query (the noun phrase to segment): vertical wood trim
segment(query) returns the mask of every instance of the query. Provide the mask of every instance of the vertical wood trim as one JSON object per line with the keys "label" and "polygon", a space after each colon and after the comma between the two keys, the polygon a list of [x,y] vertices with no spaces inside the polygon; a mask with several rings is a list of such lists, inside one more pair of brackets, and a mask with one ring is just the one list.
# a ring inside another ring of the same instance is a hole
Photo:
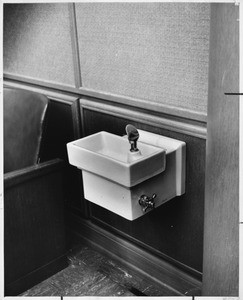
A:
{"label": "vertical wood trim", "polygon": [[70,26],[70,30],[72,46],[72,52],[74,68],[75,87],[78,88],[82,87],[81,68],[80,60],[79,55],[79,49],[78,42],[77,27],[76,16],[75,7],[75,3],[69,3],[68,6],[69,10]]}
{"label": "vertical wood trim", "polygon": [[239,278],[239,96],[226,96],[225,93],[239,92],[239,24],[238,20],[239,16],[239,6],[227,3],[221,4],[212,4],[211,9],[211,20],[210,43],[208,111],[208,123],[206,157],[205,211],[204,236],[203,286],[202,295],[207,296],[238,296]]}
{"label": "vertical wood trim", "polygon": [[[0,168],[1,172],[0,189],[0,226],[1,230],[0,237],[0,269],[3,271],[0,271],[0,287],[4,287],[4,233],[3,235],[4,227],[4,186],[3,182],[2,177],[4,167],[3,165],[4,161],[3,152],[4,154],[3,141],[3,125],[4,121],[0,121],[0,134],[1,138],[0,149]],[[1,49],[2,53],[0,57],[0,62],[1,68],[3,71],[3,28],[1,29],[0,42],[2,46],[2,47]],[[0,99],[1,99],[0,120],[4,120],[3,117],[3,77],[2,78],[2,85],[1,83],[2,88],[1,91],[2,91]],[[3,23],[3,17],[4,5],[0,5],[0,17],[2,21],[2,25]],[[0,290],[0,297],[4,298],[4,289],[2,288]],[[3,72],[2,75],[3,76]]]}
{"label": "vertical wood trim", "polygon": [[85,129],[85,122],[84,109],[83,105],[80,105],[80,112],[81,124],[80,122],[82,130],[81,133],[82,131],[82,136],[84,137],[86,136]]}
{"label": "vertical wood trim", "polygon": [[[80,132],[82,137],[84,137],[86,136],[85,127],[85,118],[84,109],[81,104],[80,106],[80,102],[79,100],[77,107],[80,111],[80,124],[81,130]],[[87,218],[90,218],[92,215],[91,207],[91,203],[87,200],[84,197],[83,203],[84,201],[85,209],[85,213]]]}
{"label": "vertical wood trim", "polygon": [[[73,102],[71,107],[72,113],[73,126],[74,134],[74,138],[77,139],[84,137],[84,126],[83,115],[81,115],[82,111],[82,109],[80,113],[80,109],[79,100],[78,98],[77,100]],[[82,212],[87,219],[90,215],[90,207],[89,203],[84,197],[82,186],[83,186],[82,174],[82,170],[76,169],[77,174],[80,188],[80,199],[82,207]]]}
{"label": "vertical wood trim", "polygon": [[[243,88],[243,37],[243,6],[241,3],[240,8],[240,35],[241,39],[240,40],[240,85],[239,89],[242,94]],[[242,154],[243,152],[243,94],[242,96],[241,94],[239,103],[240,109],[239,107],[240,121],[239,127],[240,129],[240,133],[239,135],[240,143],[239,149],[240,147],[240,153]],[[243,179],[243,160],[241,155],[240,156],[240,163],[239,161],[240,169],[240,176],[239,183],[240,181],[239,199],[243,199],[243,183],[242,185]],[[243,204],[241,200],[239,204],[240,206],[240,216],[239,218],[241,223],[243,223]],[[243,292],[243,281],[241,282],[242,288],[242,292]],[[243,297],[243,293],[242,293],[242,297]]]}
{"label": "vertical wood trim", "polygon": [[72,115],[73,125],[74,135],[75,139],[80,139],[82,136],[82,130],[81,119],[79,105],[79,99],[78,99],[73,102],[71,107]]}
{"label": "vertical wood trim", "polygon": [[242,299],[243,295],[243,279],[242,281],[243,275],[243,254],[242,256],[243,250],[243,223],[239,224],[239,253],[241,253],[241,255],[239,257],[239,299]]}

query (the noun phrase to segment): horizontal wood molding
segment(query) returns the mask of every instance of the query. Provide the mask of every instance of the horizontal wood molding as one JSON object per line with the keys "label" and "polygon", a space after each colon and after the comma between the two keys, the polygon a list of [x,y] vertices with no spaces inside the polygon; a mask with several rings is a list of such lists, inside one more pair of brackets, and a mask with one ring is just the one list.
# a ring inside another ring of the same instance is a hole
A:
{"label": "horizontal wood molding", "polygon": [[[84,108],[119,117],[124,117],[131,120],[143,122],[145,124],[162,128],[197,137],[205,139],[207,134],[206,121],[195,120],[189,119],[185,116],[181,115],[181,117],[175,116],[171,114],[166,114],[165,111],[159,115],[160,116],[151,114],[151,108],[148,112],[143,106],[143,112],[137,111],[133,106],[132,110],[128,103],[126,106],[122,101],[123,107],[121,107],[116,104],[101,102],[97,97],[95,98],[85,96],[72,93],[71,94],[60,90],[55,90],[42,86],[42,87],[27,83],[13,81],[11,80],[5,80],[3,85],[19,88],[27,89],[36,92],[42,93],[48,96],[51,100],[60,102],[65,103],[70,105],[74,102],[81,96],[80,103],[83,109]],[[155,112],[158,113],[158,110]]]}
{"label": "horizontal wood molding", "polygon": [[187,118],[193,120],[201,121],[206,123],[207,117],[206,113],[199,112],[180,107],[167,105],[166,104],[158,103],[151,101],[124,96],[101,92],[81,87],[80,90],[81,94],[84,95],[116,103],[130,106],[144,109],[156,112],[164,113],[169,115]]}
{"label": "horizontal wood molding", "polygon": [[207,118],[206,113],[199,112],[187,109],[188,108],[177,107],[140,99],[124,96],[112,94],[104,92],[91,90],[83,87],[77,88],[49,82],[41,81],[34,78],[25,77],[7,73],[4,73],[4,83],[8,81],[20,85],[20,84],[30,86],[28,87],[34,88],[38,87],[44,90],[48,89],[56,92],[57,93],[63,93],[69,94],[76,97],[87,96],[105,101],[114,103],[114,105],[119,104],[125,105],[129,107],[138,108],[158,113],[166,114],[171,116],[180,117],[201,122],[206,124]]}
{"label": "horizontal wood molding", "polygon": [[31,180],[37,177],[43,176],[50,173],[55,172],[64,168],[64,161],[60,159],[53,159],[53,160],[34,165],[26,168],[10,172],[4,174],[4,186],[5,190],[13,186],[21,183],[27,181]]}
{"label": "horizontal wood molding", "polygon": [[77,95],[73,95],[67,92],[50,88],[46,86],[37,85],[26,82],[17,81],[13,80],[4,80],[4,86],[15,88],[24,89],[34,92],[42,93],[52,100],[64,103],[65,104],[71,105],[73,102],[79,98]]}
{"label": "horizontal wood molding", "polygon": [[119,261],[123,264],[135,270],[141,274],[141,276],[148,277],[153,280],[156,284],[165,285],[174,292],[178,293],[178,295],[200,295],[201,286],[201,282],[192,276],[162,259],[156,257],[140,247],[94,224],[90,221],[82,219],[71,213],[69,213],[69,222],[72,238],[79,242],[87,244],[96,248],[105,254],[110,256]]}
{"label": "horizontal wood molding", "polygon": [[162,128],[181,133],[201,138],[206,139],[207,130],[206,127],[206,123],[202,122],[192,122],[187,119],[183,118],[173,118],[172,116],[164,115],[159,116],[153,115],[149,113],[132,110],[128,108],[120,107],[109,104],[103,103],[97,101],[86,99],[88,98],[83,97],[80,102],[82,109],[88,109],[92,111],[96,111],[102,113],[118,117],[129,119],[129,120],[141,122],[145,124],[157,127]]}

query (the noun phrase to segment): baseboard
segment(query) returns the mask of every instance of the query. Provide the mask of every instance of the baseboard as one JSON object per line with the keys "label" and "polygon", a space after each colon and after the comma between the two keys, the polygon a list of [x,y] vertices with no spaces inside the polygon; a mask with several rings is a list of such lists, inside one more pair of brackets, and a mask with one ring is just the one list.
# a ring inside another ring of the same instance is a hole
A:
{"label": "baseboard", "polygon": [[175,293],[175,291],[178,295],[195,296],[200,295],[201,291],[201,281],[200,281],[184,271],[174,266],[168,262],[149,253],[142,248],[92,223],[91,221],[82,219],[74,214],[70,213],[69,220],[71,240],[91,246],[105,254],[119,261],[123,264],[141,274],[141,276],[146,277],[153,281],[158,285],[165,286],[165,285]]}
{"label": "baseboard", "polygon": [[9,284],[5,283],[5,296],[15,296],[19,295],[37,284],[41,282],[60,271],[68,266],[67,254],[61,256],[42,267],[37,269],[15,281]]}

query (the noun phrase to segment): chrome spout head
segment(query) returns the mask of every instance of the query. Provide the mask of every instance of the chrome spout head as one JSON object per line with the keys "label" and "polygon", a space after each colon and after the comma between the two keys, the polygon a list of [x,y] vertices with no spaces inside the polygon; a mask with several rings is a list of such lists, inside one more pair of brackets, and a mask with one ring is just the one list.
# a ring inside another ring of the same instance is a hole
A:
{"label": "chrome spout head", "polygon": [[139,151],[137,147],[137,141],[139,137],[139,135],[138,131],[135,126],[134,126],[130,124],[128,124],[125,129],[128,137],[129,142],[131,145],[130,151],[132,152],[136,152]]}

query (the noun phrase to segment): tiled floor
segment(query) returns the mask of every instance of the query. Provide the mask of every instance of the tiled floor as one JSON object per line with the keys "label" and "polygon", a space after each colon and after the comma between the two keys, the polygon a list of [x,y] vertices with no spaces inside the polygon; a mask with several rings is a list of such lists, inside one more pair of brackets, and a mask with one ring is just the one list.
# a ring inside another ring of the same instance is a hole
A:
{"label": "tiled floor", "polygon": [[114,261],[87,247],[82,247],[69,255],[69,266],[65,269],[39,284],[20,295],[23,296],[135,296],[171,296],[178,295],[165,286],[155,286],[154,282],[148,280],[143,278],[134,272]]}

